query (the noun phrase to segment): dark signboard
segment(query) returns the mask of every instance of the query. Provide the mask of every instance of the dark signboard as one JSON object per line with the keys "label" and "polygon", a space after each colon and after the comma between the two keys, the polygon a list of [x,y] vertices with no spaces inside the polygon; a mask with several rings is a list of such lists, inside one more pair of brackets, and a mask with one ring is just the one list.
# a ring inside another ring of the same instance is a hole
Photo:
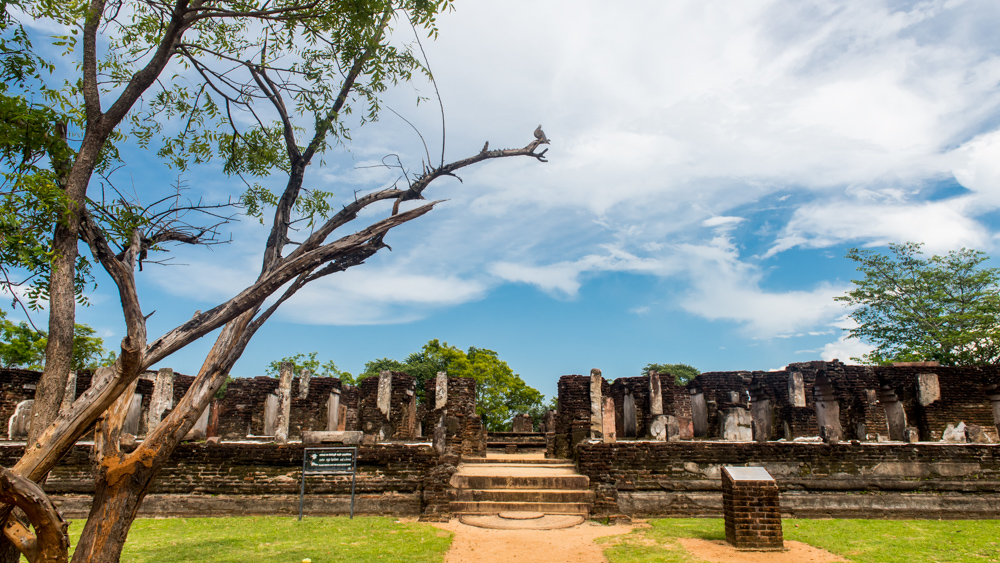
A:
{"label": "dark signboard", "polygon": [[307,475],[336,474],[351,474],[351,492],[350,515],[353,519],[356,471],[357,447],[340,447],[338,448],[305,448],[304,452],[299,511],[299,520],[302,519],[304,503],[305,487],[305,479]]}
{"label": "dark signboard", "polygon": [[356,448],[305,448],[303,472],[308,474],[317,473],[353,473],[355,469]]}

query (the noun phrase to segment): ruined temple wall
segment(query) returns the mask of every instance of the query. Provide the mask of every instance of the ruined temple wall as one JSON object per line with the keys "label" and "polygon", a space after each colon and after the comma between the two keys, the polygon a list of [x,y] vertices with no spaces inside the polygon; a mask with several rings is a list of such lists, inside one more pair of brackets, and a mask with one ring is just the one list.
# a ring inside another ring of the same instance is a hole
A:
{"label": "ruined temple wall", "polygon": [[556,416],[556,433],[551,450],[546,452],[550,456],[569,458],[574,455],[574,447],[576,443],[589,437],[591,408],[590,395],[590,377],[581,375],[563,375],[557,383],[558,395],[558,408]]}
{"label": "ruined temple wall", "polygon": [[[296,514],[298,507],[304,445],[183,443],[178,446],[165,466],[158,474],[140,509],[142,516],[221,516],[235,514]],[[443,489],[435,484],[436,473],[449,467],[428,445],[379,444],[358,447],[355,512],[362,514],[419,515],[434,499],[434,489]],[[89,446],[78,445],[73,447],[53,470],[43,486],[66,517],[85,518],[94,489]],[[306,478],[306,514],[346,514],[350,508],[351,479],[350,475],[314,475]],[[24,446],[3,444],[0,448],[0,464],[9,467],[21,456]]]}
{"label": "ruined temple wall", "polygon": [[[990,384],[996,381],[1000,369],[996,366],[973,367],[883,366],[874,368],[875,373],[880,381],[894,390],[903,402],[908,425],[918,427],[921,440],[940,440],[946,425],[962,423],[980,425],[993,440],[997,441],[997,425],[988,397]],[[918,383],[921,374],[937,374],[937,386],[940,398],[924,405]]]}
{"label": "ruined temple wall", "polygon": [[1000,445],[946,444],[828,444],[773,442],[764,444],[709,441],[687,442],[648,442],[586,443],[578,445],[578,470],[590,478],[590,487],[596,494],[592,517],[621,514],[639,517],[666,516],[722,516],[720,471],[722,466],[763,466],[775,478],[780,489],[782,512],[800,517],[995,518],[1000,497]]}
{"label": "ruined temple wall", "polygon": [[[707,407],[707,437],[718,437],[720,433],[720,414],[733,407],[748,408],[747,391],[753,379],[751,372],[707,372],[701,374],[688,384],[688,388],[704,394]],[[735,401],[731,396],[732,392],[736,394]]]}
{"label": "ruined temple wall", "polygon": [[[647,436],[651,420],[650,413],[650,383],[649,376],[617,378],[610,385],[605,382],[603,394],[613,398],[615,405],[615,415],[616,433],[619,439],[627,437],[624,431],[624,410],[625,398],[628,394],[632,395],[635,406],[637,437],[641,438]],[[687,387],[677,385],[673,375],[665,373],[658,374],[661,384],[662,414],[675,416],[678,420],[681,430],[681,438],[691,438],[691,403],[690,394]],[[588,380],[588,398],[589,396],[589,378]],[[589,418],[589,406],[586,414]]]}
{"label": "ruined temple wall", "polygon": [[383,440],[401,440],[414,438],[416,429],[416,412],[415,379],[410,375],[400,372],[391,372],[391,382],[388,417],[378,409],[378,393],[380,377],[369,377],[364,379],[359,386],[359,416],[360,430],[366,434],[381,436]]}
{"label": "ruined temple wall", "polygon": [[437,405],[436,378],[429,378],[424,381],[426,403],[423,419],[423,433],[425,437],[432,437],[436,426],[443,421],[446,429],[446,448],[453,452],[466,456],[474,456],[485,455],[486,444],[482,429],[482,421],[476,413],[476,381],[472,378],[448,377],[447,396],[443,405]]}
{"label": "ruined temple wall", "polygon": [[[616,432],[619,439],[641,437],[645,435],[644,429],[648,428],[648,418],[650,398],[648,378],[640,377],[617,378],[609,387],[608,394],[615,400]],[[624,428],[625,414],[624,408],[625,398],[628,394],[632,395],[635,407],[636,423],[636,434],[632,436],[627,436]]]}

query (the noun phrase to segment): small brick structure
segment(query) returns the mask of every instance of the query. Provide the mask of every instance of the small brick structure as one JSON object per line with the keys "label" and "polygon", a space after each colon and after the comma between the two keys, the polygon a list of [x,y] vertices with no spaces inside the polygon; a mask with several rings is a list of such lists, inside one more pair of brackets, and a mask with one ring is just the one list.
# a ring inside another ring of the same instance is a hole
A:
{"label": "small brick structure", "polygon": [[740,550],[778,551],[784,550],[778,487],[771,475],[762,467],[724,467],[722,471],[723,499],[726,538],[729,543]]}

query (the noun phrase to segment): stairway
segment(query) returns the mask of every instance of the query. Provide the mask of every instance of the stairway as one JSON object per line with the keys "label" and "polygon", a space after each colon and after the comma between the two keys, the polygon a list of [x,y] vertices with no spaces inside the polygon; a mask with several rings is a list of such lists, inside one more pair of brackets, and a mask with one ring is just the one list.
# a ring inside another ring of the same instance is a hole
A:
{"label": "stairway", "polygon": [[567,460],[545,458],[540,454],[489,454],[484,458],[465,458],[451,479],[452,491],[450,510],[455,516],[470,515],[494,515],[503,512],[533,512],[545,514],[570,514],[588,517],[594,498],[594,492],[589,490],[589,478],[576,472],[575,466]]}

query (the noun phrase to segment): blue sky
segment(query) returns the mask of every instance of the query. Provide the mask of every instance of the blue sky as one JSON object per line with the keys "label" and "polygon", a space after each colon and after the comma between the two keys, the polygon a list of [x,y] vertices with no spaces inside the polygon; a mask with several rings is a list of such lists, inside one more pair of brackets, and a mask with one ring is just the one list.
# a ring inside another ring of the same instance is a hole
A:
{"label": "blue sky", "polygon": [[[526,159],[491,162],[432,186],[427,197],[449,201],[386,237],[393,250],[299,292],[257,336],[233,371],[235,376],[261,375],[269,360],[310,350],[356,374],[368,360],[384,356],[401,359],[432,338],[495,350],[531,385],[552,396],[559,376],[600,367],[608,378],[636,375],[647,362],[689,363],[702,370],[777,369],[790,362],[858,356],[868,348],[843,338],[847,311],[832,299],[847,290],[855,268],[843,255],[850,246],[883,247],[890,242],[921,241],[934,254],[965,246],[996,254],[1000,190],[1000,5],[995,2],[823,2],[739,1],[727,2],[634,2],[624,7],[595,2],[457,2],[457,10],[440,18],[440,39],[424,44],[446,107],[448,161],[475,154],[487,139],[492,147],[525,145],[539,122],[553,141],[545,164]],[[175,267],[147,267],[139,281],[151,338],[231,296],[257,275],[266,228],[251,220],[232,226],[234,243],[210,249],[179,249]],[[354,132],[350,152],[333,152],[311,171],[311,182],[343,198],[393,182],[393,174],[364,167],[393,152],[417,168],[424,149],[408,125],[386,112],[379,123]],[[421,83],[388,93],[388,104],[418,126],[433,148],[440,145],[440,118],[435,103],[413,104],[415,95],[432,96],[431,85]],[[176,173],[133,148],[115,183],[136,186],[141,198],[168,187]],[[112,344],[122,337],[121,319],[112,285],[101,280],[91,306],[78,314]],[[240,191],[211,164],[183,175],[193,194],[218,199]],[[212,340],[208,337],[165,362],[182,373],[195,373]]]}

